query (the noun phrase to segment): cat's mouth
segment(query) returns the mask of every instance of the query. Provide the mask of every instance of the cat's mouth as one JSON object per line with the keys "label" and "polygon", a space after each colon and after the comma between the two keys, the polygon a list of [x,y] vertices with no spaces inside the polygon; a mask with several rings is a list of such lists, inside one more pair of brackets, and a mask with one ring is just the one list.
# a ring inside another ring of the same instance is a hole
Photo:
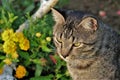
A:
{"label": "cat's mouth", "polygon": [[[59,53],[58,53],[61,59],[62,59],[66,62],[70,64],[68,65],[73,65],[70,67],[75,67],[81,69],[85,69],[89,67],[93,64],[96,59],[97,61],[97,58],[90,58],[86,59],[80,58],[79,59],[74,57],[75,56],[71,56],[67,55],[69,56],[64,56]],[[71,62],[71,60],[72,60],[72,61]]]}
{"label": "cat's mouth", "polygon": [[60,58],[67,62],[67,58],[69,55],[70,54],[64,55],[63,55],[59,53],[57,54],[61,57]]}

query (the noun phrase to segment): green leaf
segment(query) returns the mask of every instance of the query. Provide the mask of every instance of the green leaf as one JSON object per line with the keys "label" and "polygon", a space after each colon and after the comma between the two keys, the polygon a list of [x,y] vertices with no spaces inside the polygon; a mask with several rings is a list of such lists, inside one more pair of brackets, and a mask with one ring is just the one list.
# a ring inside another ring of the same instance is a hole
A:
{"label": "green leaf", "polygon": [[25,64],[25,66],[29,66],[31,63],[32,62],[28,59],[24,62]]}
{"label": "green leaf", "polygon": [[17,16],[16,16],[12,13],[8,12],[9,22],[12,23],[19,17]]}
{"label": "green leaf", "polygon": [[57,80],[58,79],[62,77],[64,75],[60,74],[57,74],[56,78],[57,76]]}
{"label": "green leaf", "polygon": [[0,60],[2,60],[6,58],[5,56],[0,55]]}
{"label": "green leaf", "polygon": [[5,11],[6,10],[2,9],[2,15],[1,16],[3,20],[5,23],[6,26],[8,24],[8,20],[6,16],[5,17],[6,13],[5,15]]}
{"label": "green leaf", "polygon": [[69,79],[69,77],[62,77],[61,80],[72,80],[71,78]]}
{"label": "green leaf", "polygon": [[2,68],[4,66],[4,62],[1,62],[0,64],[0,68]]}
{"label": "green leaf", "polygon": [[43,69],[43,67],[39,64],[37,64],[36,67],[35,73],[35,77],[39,77],[40,76]]}
{"label": "green leaf", "polygon": [[31,12],[34,8],[34,4],[29,5],[27,8],[26,8],[24,12]]}
{"label": "green leaf", "polygon": [[33,61],[32,59],[33,63],[38,64],[40,64],[40,59],[33,59]]}
{"label": "green leaf", "polygon": [[31,40],[31,47],[38,47],[39,45],[35,40]]}
{"label": "green leaf", "polygon": [[30,78],[30,80],[53,80],[52,77],[53,79],[53,75],[50,75],[46,76],[42,76]]}
{"label": "green leaf", "polygon": [[8,11],[13,12],[14,11],[12,6],[10,0],[2,0],[2,4],[3,8],[4,8]]}
{"label": "green leaf", "polygon": [[31,53],[30,58],[34,58],[37,57],[37,52],[32,51],[32,55]]}
{"label": "green leaf", "polygon": [[29,54],[28,53],[23,51],[19,51],[19,55],[23,58],[25,59],[29,59]]}
{"label": "green leaf", "polygon": [[46,46],[42,46],[42,50],[46,52],[50,52],[53,51]]}
{"label": "green leaf", "polygon": [[16,63],[17,62],[19,62],[19,59],[13,59],[12,61]]}

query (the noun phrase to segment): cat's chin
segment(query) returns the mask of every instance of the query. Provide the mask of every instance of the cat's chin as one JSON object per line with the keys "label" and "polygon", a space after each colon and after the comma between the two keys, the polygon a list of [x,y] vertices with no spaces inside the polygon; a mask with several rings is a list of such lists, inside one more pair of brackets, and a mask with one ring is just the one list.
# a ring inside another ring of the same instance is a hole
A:
{"label": "cat's chin", "polygon": [[74,59],[76,58],[72,56],[73,57],[69,56],[65,57],[65,58],[60,54],[59,53],[60,58],[64,60],[68,65],[75,68],[84,69],[90,67],[94,62],[94,60],[95,62],[97,58],[90,58],[88,59],[89,58],[85,59],[80,59],[82,58],[78,59],[79,58]]}
{"label": "cat's chin", "polygon": [[71,60],[70,57],[66,57],[65,60],[69,66],[74,67],[72,68],[85,69],[91,66],[97,59],[96,58],[84,59],[75,59]]}

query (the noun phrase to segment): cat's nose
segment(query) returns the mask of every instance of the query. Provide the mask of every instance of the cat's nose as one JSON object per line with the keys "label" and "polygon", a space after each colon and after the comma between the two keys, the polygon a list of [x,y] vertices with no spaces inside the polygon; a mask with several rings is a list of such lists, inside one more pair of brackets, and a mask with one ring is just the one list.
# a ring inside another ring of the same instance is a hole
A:
{"label": "cat's nose", "polygon": [[69,51],[65,50],[67,49],[62,49],[61,55],[65,58],[68,56],[69,56]]}
{"label": "cat's nose", "polygon": [[65,59],[68,55],[69,54],[62,54],[62,55]]}

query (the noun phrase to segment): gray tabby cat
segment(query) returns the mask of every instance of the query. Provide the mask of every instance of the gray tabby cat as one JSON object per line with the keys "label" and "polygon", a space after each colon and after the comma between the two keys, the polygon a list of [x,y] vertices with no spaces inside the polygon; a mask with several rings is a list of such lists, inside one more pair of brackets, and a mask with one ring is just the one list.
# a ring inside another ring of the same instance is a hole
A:
{"label": "gray tabby cat", "polygon": [[113,30],[109,27],[103,23],[103,22],[96,18],[92,15],[84,12],[68,10],[58,10],[52,9],[53,16],[56,23],[53,29],[53,33],[54,37],[53,37],[55,45],[57,48],[57,52],[62,59],[67,62],[67,67],[73,80],[120,80],[120,39],[120,35]]}

